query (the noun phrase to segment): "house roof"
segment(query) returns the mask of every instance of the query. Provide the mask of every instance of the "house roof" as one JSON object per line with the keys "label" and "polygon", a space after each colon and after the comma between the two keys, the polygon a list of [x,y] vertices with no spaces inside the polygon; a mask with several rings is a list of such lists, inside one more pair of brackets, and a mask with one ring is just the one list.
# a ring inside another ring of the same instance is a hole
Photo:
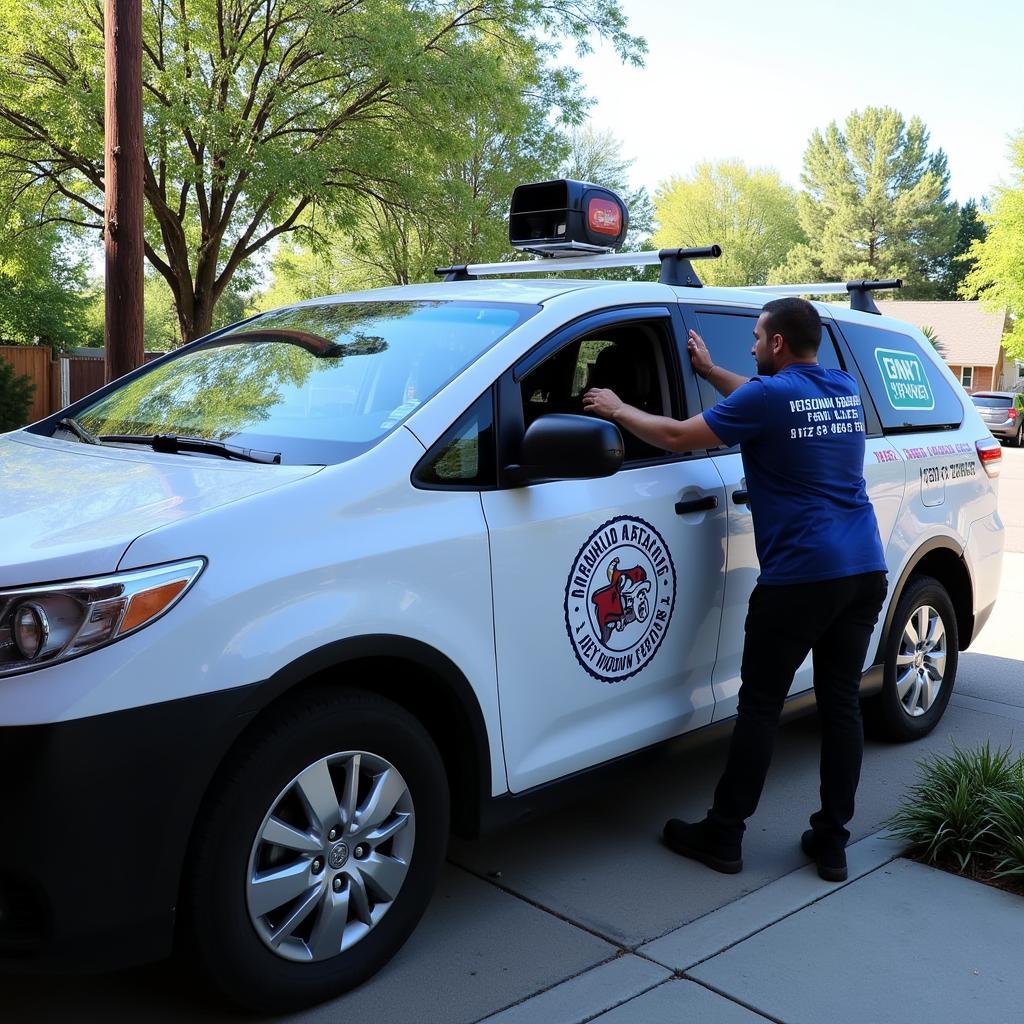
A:
{"label": "house roof", "polygon": [[997,366],[1002,338],[1005,329],[1006,311],[991,312],[983,309],[979,301],[905,301],[876,299],[879,309],[884,315],[908,322],[920,329],[929,325],[934,331],[943,357],[948,364],[958,366]]}

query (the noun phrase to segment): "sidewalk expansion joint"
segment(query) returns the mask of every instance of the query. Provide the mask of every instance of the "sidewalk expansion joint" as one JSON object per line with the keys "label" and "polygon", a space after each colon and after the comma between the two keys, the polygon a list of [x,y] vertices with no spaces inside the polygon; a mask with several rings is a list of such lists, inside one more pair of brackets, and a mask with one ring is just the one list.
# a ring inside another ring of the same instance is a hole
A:
{"label": "sidewalk expansion joint", "polygon": [[788,1024],[784,1020],[771,1015],[751,1004],[705,981],[682,972],[679,976],[686,980],[699,985],[709,991],[725,999],[774,1024]]}
{"label": "sidewalk expansion joint", "polygon": [[538,989],[506,1005],[487,1013],[482,1017],[476,1019],[472,1024],[480,1024],[496,1016],[533,999],[563,984],[574,980],[589,972],[600,968],[619,959],[624,955],[624,951],[620,950],[613,955],[598,963],[587,966],[547,986]]}
{"label": "sidewalk expansion joint", "polygon": [[850,885],[869,877],[900,857],[899,852],[887,861],[856,877],[841,883],[835,883],[834,887],[818,896],[759,927],[733,942],[693,963],[683,971],[681,976],[696,980],[685,973],[717,957],[795,915],[802,912],[837,893]]}

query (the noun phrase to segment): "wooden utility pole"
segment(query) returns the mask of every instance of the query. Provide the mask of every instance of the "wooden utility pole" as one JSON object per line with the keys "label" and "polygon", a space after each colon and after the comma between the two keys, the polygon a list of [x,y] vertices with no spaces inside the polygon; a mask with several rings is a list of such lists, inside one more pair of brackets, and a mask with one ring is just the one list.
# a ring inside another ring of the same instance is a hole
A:
{"label": "wooden utility pole", "polygon": [[143,161],[144,157],[142,115],[142,33],[141,0],[105,0],[105,211],[104,224],[105,260],[105,365],[107,381],[120,377],[144,362],[143,323],[144,246],[143,225]]}

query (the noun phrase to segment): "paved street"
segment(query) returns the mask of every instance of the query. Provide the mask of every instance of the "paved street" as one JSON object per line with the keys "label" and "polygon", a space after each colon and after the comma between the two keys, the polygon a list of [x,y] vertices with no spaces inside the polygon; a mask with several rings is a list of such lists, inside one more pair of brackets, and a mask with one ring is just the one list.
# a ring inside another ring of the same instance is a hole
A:
{"label": "paved street", "polygon": [[1024,552],[1024,449],[1014,449],[1003,447],[1003,467],[1000,477],[1000,512],[1007,529],[1007,551]]}
{"label": "paved street", "polygon": [[[692,1020],[749,1023],[771,1019],[844,1021],[840,995],[833,1006],[804,1007],[799,998],[800,971],[785,973],[786,989],[770,969],[772,944],[756,925],[744,949],[765,948],[760,976],[738,954],[713,943],[716,929],[731,918],[763,916],[764,927],[785,917],[779,894],[805,908],[825,894],[797,847],[817,793],[817,728],[812,716],[783,727],[762,805],[749,825],[743,874],[723,876],[670,854],[655,839],[666,816],[702,817],[726,752],[722,739],[696,747],[664,750],[624,767],[600,791],[536,820],[480,842],[453,842],[441,887],[418,931],[389,966],[360,990],[324,1006],[283,1019],[301,1024],[368,1019],[397,1024],[468,1024],[505,1010],[492,1024],[596,1020],[608,1024]],[[885,965],[871,960],[871,928],[886,920],[886,908],[899,901],[908,947],[933,927],[927,915],[929,869],[896,860],[886,872],[874,870],[890,856],[874,836],[895,809],[923,754],[988,741],[1024,749],[1024,663],[1021,659],[1020,623],[1024,600],[1024,451],[1005,449],[1000,501],[1009,546],[997,610],[970,652],[962,656],[956,690],[942,723],[926,740],[905,746],[868,742],[853,838],[850,869],[870,873],[871,915],[856,927],[863,933],[864,961],[844,972],[843,985],[876,984]],[[4,978],[2,1019],[12,1024],[59,1019],[71,1022],[236,1022],[244,1018],[194,981],[177,965],[170,963],[98,978],[50,980]],[[820,915],[807,909],[790,919],[793,942],[805,942],[807,957],[829,939]],[[952,968],[911,957],[906,970],[929,971],[936,1000],[944,1002],[943,983],[954,986]],[[992,919],[1007,929],[1016,898],[992,891]],[[964,1023],[969,980],[956,982],[956,1022]],[[1024,1002],[1024,986],[1018,976],[1001,989],[1001,998]],[[854,914],[852,889],[820,904],[833,909],[842,896]]]}

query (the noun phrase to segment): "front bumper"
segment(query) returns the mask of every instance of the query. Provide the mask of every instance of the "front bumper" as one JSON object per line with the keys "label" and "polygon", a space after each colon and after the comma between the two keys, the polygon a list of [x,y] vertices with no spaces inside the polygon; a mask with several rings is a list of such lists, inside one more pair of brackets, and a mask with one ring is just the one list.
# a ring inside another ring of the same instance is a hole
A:
{"label": "front bumper", "polygon": [[248,720],[252,687],[242,688],[62,723],[0,728],[0,966],[19,969],[102,970],[158,959],[170,953],[180,881],[193,822],[219,762]]}

